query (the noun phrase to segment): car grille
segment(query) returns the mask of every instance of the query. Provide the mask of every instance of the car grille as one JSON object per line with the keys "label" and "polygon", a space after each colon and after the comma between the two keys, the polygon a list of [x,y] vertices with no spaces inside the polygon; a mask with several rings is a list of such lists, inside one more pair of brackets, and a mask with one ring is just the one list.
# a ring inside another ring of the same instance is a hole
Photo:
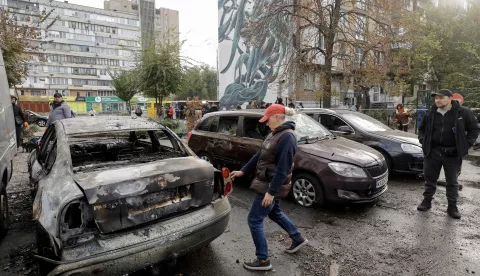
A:
{"label": "car grille", "polygon": [[382,166],[378,165],[373,166],[369,167],[366,168],[371,177],[374,178],[381,176],[383,174],[387,171],[386,165],[382,164]]}

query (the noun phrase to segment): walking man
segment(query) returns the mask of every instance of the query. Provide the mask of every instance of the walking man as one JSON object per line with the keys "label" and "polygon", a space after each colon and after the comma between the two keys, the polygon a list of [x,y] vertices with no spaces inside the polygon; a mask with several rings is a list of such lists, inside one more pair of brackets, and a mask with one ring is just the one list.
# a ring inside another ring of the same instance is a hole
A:
{"label": "walking man", "polygon": [[54,93],[54,101],[52,105],[51,105],[49,117],[47,122],[47,126],[49,126],[55,122],[54,121],[73,117],[72,116],[72,112],[69,106],[66,102],[64,102],[62,94],[58,93]]}
{"label": "walking man", "polygon": [[422,145],[424,156],[424,167],[425,189],[423,194],[424,198],[422,202],[417,208],[420,211],[426,211],[431,208],[431,202],[436,190],[438,180],[442,167],[444,168],[446,181],[446,194],[448,202],[447,214],[453,218],[460,219],[461,215],[457,207],[458,191],[459,187],[458,182],[458,177],[462,164],[462,158],[468,154],[468,150],[474,143],[479,134],[480,130],[477,124],[474,116],[471,110],[463,107],[456,101],[452,101],[453,95],[451,91],[447,89],[443,89],[431,95],[435,98],[435,104],[426,113],[423,118],[419,128],[419,140]]}
{"label": "walking man", "polygon": [[296,152],[296,140],[293,132],[295,128],[295,123],[290,121],[285,122],[285,114],[294,111],[279,104],[275,104],[266,109],[265,116],[259,120],[266,123],[272,131],[265,139],[259,152],[243,167],[241,171],[232,171],[231,177],[241,177],[246,174],[255,169],[255,177],[252,182],[250,188],[254,190],[256,194],[248,216],[248,223],[255,246],[257,259],[250,262],[245,262],[244,267],[249,270],[270,270],[272,266],[269,259],[267,240],[264,231],[264,220],[267,216],[274,221],[287,232],[292,240],[292,245],[285,251],[288,253],[294,253],[307,244],[308,240],[304,239],[296,227],[280,209],[280,199],[287,196],[291,187],[291,180],[295,154]]}

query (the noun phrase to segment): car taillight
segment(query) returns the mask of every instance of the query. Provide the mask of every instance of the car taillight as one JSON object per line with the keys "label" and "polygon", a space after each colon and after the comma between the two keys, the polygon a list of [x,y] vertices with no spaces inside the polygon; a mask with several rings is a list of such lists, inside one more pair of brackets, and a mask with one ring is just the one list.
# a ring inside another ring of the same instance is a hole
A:
{"label": "car taillight", "polygon": [[190,139],[192,134],[192,132],[188,132],[187,137],[187,143]]}
{"label": "car taillight", "polygon": [[230,170],[227,168],[223,168],[222,170],[222,174],[224,181],[224,196],[227,196],[232,193],[233,189],[232,178],[231,180],[230,174]]}

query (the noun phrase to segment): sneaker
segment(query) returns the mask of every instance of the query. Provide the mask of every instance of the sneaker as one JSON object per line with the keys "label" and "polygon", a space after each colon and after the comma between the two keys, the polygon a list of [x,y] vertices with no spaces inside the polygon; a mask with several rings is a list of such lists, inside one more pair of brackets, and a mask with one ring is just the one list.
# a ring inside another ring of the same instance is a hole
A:
{"label": "sneaker", "polygon": [[254,260],[253,260],[250,262],[244,262],[243,267],[249,270],[258,271],[267,271],[272,269],[272,265],[270,264],[270,260],[259,260],[258,258]]}
{"label": "sneaker", "polygon": [[451,217],[456,219],[460,219],[461,218],[461,214],[460,214],[456,205],[457,204],[449,204],[447,210],[447,214]]}
{"label": "sneaker", "polygon": [[290,247],[284,251],[291,254],[296,252],[306,245],[308,244],[308,240],[302,237],[301,240],[297,241],[293,241]]}
{"label": "sneaker", "polygon": [[420,211],[426,211],[430,209],[431,209],[431,203],[432,199],[424,198],[420,205],[418,205],[417,210]]}

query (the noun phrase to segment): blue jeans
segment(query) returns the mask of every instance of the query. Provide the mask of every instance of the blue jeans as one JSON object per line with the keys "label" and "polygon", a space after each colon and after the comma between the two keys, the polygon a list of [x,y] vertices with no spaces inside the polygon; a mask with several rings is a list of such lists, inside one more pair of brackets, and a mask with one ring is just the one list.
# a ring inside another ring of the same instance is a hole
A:
{"label": "blue jeans", "polygon": [[280,209],[280,200],[278,199],[274,200],[272,204],[266,208],[261,205],[264,198],[263,194],[257,194],[254,200],[248,216],[248,223],[251,233],[256,249],[256,255],[258,259],[265,260],[269,258],[267,240],[264,231],[264,220],[267,216],[287,232],[292,240],[297,241],[301,240],[301,235],[296,227]]}

